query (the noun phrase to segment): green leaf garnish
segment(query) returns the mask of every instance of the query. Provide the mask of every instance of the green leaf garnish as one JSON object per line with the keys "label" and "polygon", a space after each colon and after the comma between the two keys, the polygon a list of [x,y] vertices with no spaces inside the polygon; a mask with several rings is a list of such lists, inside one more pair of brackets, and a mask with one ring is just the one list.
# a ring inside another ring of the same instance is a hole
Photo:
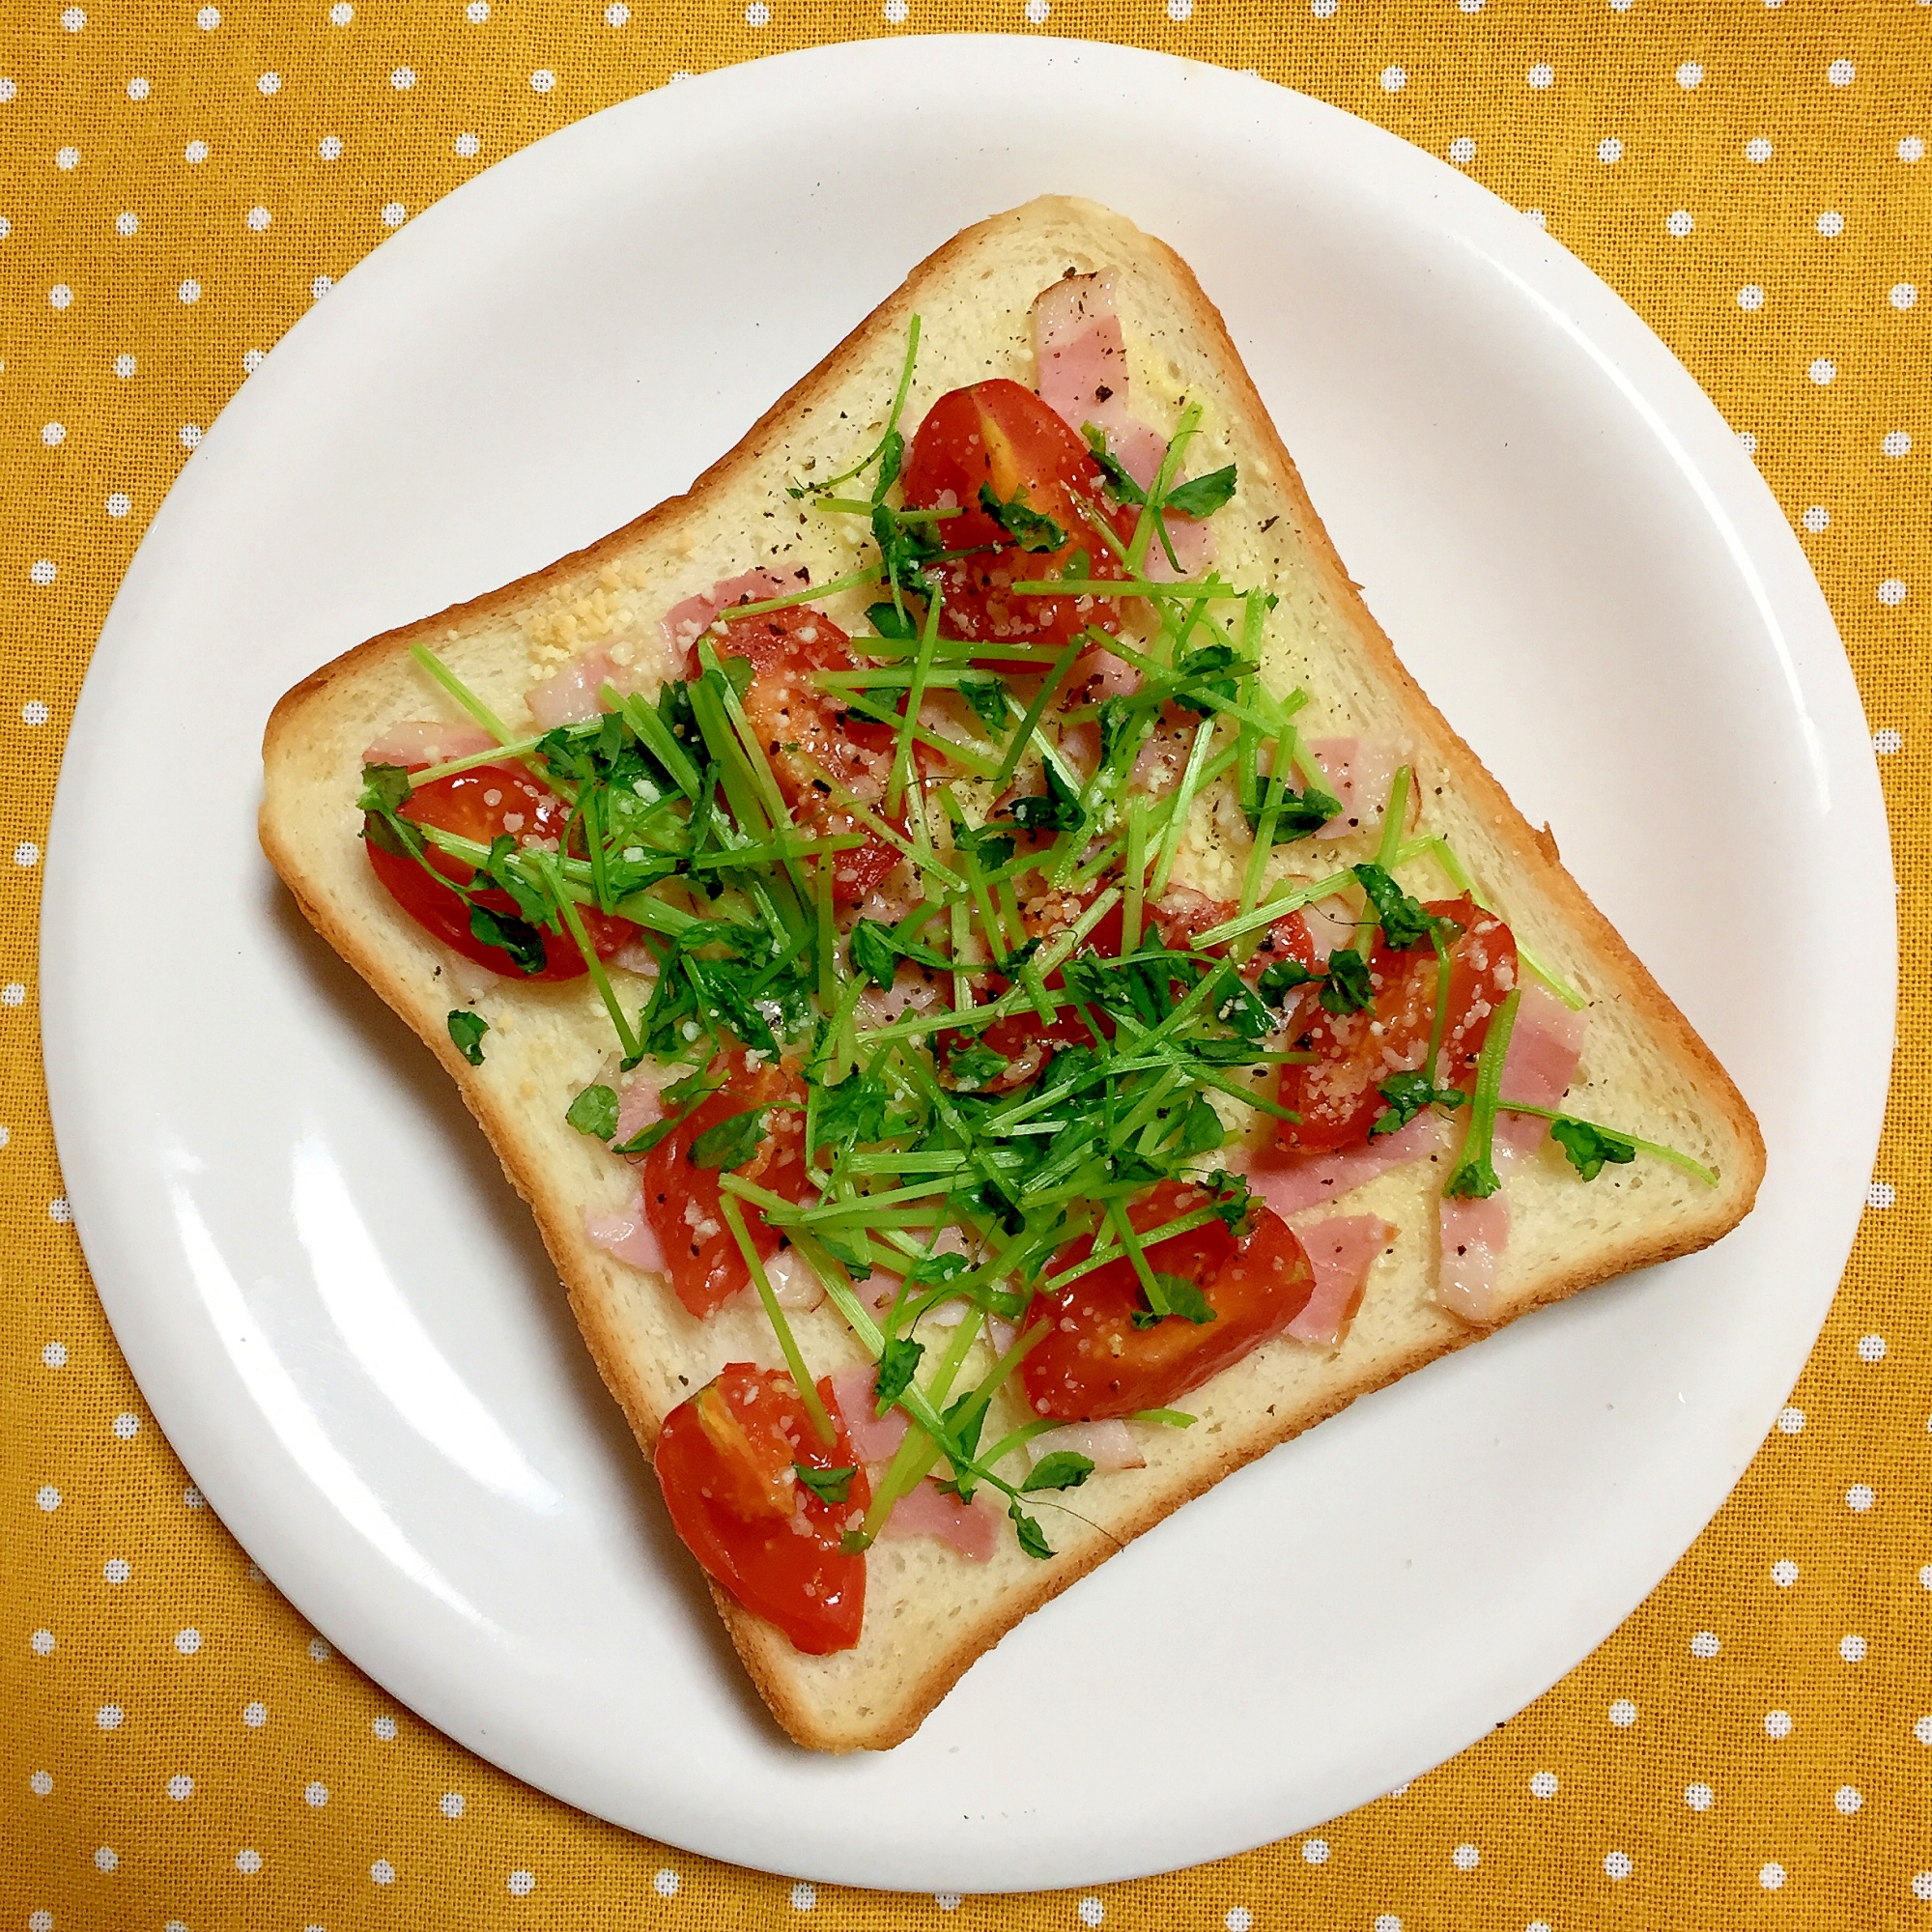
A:
{"label": "green leaf garnish", "polygon": [[819,1088],[817,1105],[813,1114],[810,1155],[822,1148],[875,1143],[886,1136],[890,1095],[882,1080],[855,1069],[837,1085]]}
{"label": "green leaf garnish", "polygon": [[1131,1319],[1135,1328],[1149,1328],[1171,1316],[1183,1319],[1197,1325],[1204,1325],[1218,1318],[1200,1288],[1188,1278],[1162,1271],[1155,1271],[1154,1279],[1168,1304],[1165,1313],[1145,1308],[1133,1310]]}
{"label": "green leaf garnish", "polygon": [[1414,948],[1439,931],[1445,939],[1455,939],[1462,929],[1454,922],[1428,914],[1419,901],[1403,891],[1380,864],[1358,864],[1351,868],[1378,916],[1383,937],[1391,949],[1400,951]]}
{"label": "green leaf garnish", "polygon": [[532,976],[545,970],[547,955],[543,940],[533,925],[524,920],[471,903],[469,922],[471,934],[479,943],[504,951],[521,973]]}
{"label": "green leaf garnish", "polygon": [[1435,1088],[1425,1071],[1396,1073],[1381,1084],[1378,1090],[1388,1108],[1369,1128],[1371,1138],[1393,1133],[1406,1125],[1431,1104],[1439,1105],[1452,1112],[1463,1104],[1467,1097],[1461,1090]]}
{"label": "green leaf garnish", "polygon": [[1023,1492],[1062,1490],[1080,1487],[1096,1466],[1092,1459],[1078,1452],[1055,1451],[1041,1458],[1020,1486]]}
{"label": "green leaf garnish", "polygon": [[481,1043],[483,1037],[490,1030],[488,1023],[478,1013],[459,1008],[447,1013],[446,1024],[450,1039],[471,1065],[482,1065],[484,1059]]}
{"label": "green leaf garnish", "polygon": [[1264,1003],[1272,1009],[1280,1009],[1295,989],[1317,980],[1320,976],[1299,961],[1291,958],[1276,961],[1264,968],[1257,983],[1257,994]]}
{"label": "green leaf garnish", "polygon": [[1331,951],[1318,999],[1323,1009],[1337,1016],[1350,1012],[1372,1009],[1375,1001],[1368,962],[1357,950],[1350,948]]}
{"label": "green leaf garnish", "polygon": [[1577,1174],[1585,1180],[1595,1179],[1605,1164],[1628,1164],[1634,1159],[1636,1146],[1632,1139],[1574,1117],[1560,1116],[1551,1122],[1549,1131]]}
{"label": "green leaf garnish", "polygon": [[905,1336],[892,1336],[885,1339],[875,1378],[876,1414],[882,1417],[912,1383],[915,1373],[924,1353],[924,1345]]}
{"label": "green leaf garnish", "polygon": [[1002,502],[989,484],[982,483],[979,495],[980,505],[1023,551],[1038,554],[1055,553],[1065,548],[1068,540],[1067,534],[1051,516],[1033,510],[1027,503],[1027,490],[1023,484],[1012,499]]}
{"label": "green leaf garnish", "polygon": [[1009,1506],[1009,1515],[1015,1526],[1017,1540],[1022,1549],[1030,1556],[1042,1560],[1051,1558],[1055,1553],[1046,1541],[1037,1520],[1023,1512],[1017,1502]]}
{"label": "green leaf garnish", "polygon": [[1170,489],[1163,506],[1197,519],[1208,517],[1232,499],[1236,488],[1236,467],[1230,465]]}
{"label": "green leaf garnish", "polygon": [[961,696],[985,727],[996,737],[1003,735],[1009,723],[1008,687],[1003,679],[994,673],[982,671],[961,676],[957,689]]}
{"label": "green leaf garnish", "polygon": [[851,1486],[857,1471],[856,1465],[825,1470],[794,1461],[793,1467],[798,1482],[824,1502],[834,1505],[844,1504],[849,1498]]}
{"label": "green leaf garnish", "polygon": [[1120,502],[1137,505],[1146,502],[1146,494],[1123,465],[1110,450],[1105,431],[1099,425],[1089,423],[1083,426],[1082,434],[1094,460],[1101,469],[1113,494]]}
{"label": "green leaf garnish", "polygon": [[392,764],[375,764],[362,767],[363,790],[357,801],[357,809],[367,813],[397,814],[412,794],[411,776],[406,766]]}
{"label": "green leaf garnish", "polygon": [[1052,763],[1043,766],[1046,793],[1015,799],[1009,808],[1011,818],[1028,831],[1036,833],[1073,831],[1084,821],[1077,795],[1067,786]]}
{"label": "green leaf garnish", "polygon": [[609,1085],[593,1082],[579,1093],[566,1112],[566,1122],[581,1132],[609,1142],[613,1136],[617,1125],[620,1097]]}
{"label": "green leaf garnish", "polygon": [[698,1135],[692,1144],[689,1159],[696,1166],[731,1171],[748,1163],[753,1156],[763,1136],[763,1122],[767,1108],[760,1106],[730,1117]]}
{"label": "green leaf garnish", "polygon": [[957,1088],[968,1093],[981,1089],[1007,1071],[1010,1064],[1008,1058],[982,1044],[950,1054],[946,1068]]}

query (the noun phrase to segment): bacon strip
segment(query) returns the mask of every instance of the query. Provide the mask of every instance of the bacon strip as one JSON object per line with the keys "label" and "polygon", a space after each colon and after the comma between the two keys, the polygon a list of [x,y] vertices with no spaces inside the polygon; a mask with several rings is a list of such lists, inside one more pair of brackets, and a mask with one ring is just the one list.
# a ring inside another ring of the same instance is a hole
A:
{"label": "bacon strip", "polygon": [[892,1540],[931,1535],[951,1545],[973,1562],[989,1561],[999,1543],[1002,1519],[978,1502],[962,1503],[957,1496],[941,1492],[931,1479],[923,1480],[896,1501],[880,1534]]}
{"label": "bacon strip", "polygon": [[1402,762],[1401,749],[1389,741],[1350,737],[1312,741],[1306,749],[1326,777],[1328,790],[1339,800],[1342,810],[1314,835],[1319,839],[1336,839],[1379,821],[1396,770]]}
{"label": "bacon strip", "polygon": [[591,1241],[632,1267],[663,1273],[667,1263],[659,1239],[645,1218],[640,1194],[632,1208],[616,1215],[586,1215],[585,1234]]}
{"label": "bacon strip", "polygon": [[1096,1471],[1112,1471],[1145,1466],[1145,1458],[1123,1419],[1113,1418],[1064,1425],[1029,1440],[1024,1450],[1035,1468],[1049,1455],[1063,1452],[1083,1455],[1093,1462]]}
{"label": "bacon strip", "polygon": [[1497,1318],[1496,1275],[1509,1234],[1510,1218],[1506,1196],[1500,1191],[1487,1199],[1442,1198],[1439,1207],[1440,1265],[1436,1301],[1471,1323],[1488,1324]]}
{"label": "bacon strip", "polygon": [[895,1406],[882,1418],[876,1416],[875,1365],[867,1363],[843,1370],[832,1378],[832,1391],[858,1458],[868,1464],[887,1462],[896,1453],[907,1432],[908,1420],[903,1411]]}
{"label": "bacon strip", "polygon": [[1316,1275],[1314,1294],[1286,1331],[1298,1340],[1324,1347],[1336,1347],[1345,1339],[1361,1305],[1371,1265],[1397,1231],[1393,1225],[1375,1215],[1332,1217],[1296,1230]]}
{"label": "bacon strip", "polygon": [[[1557,1109],[1575,1074],[1588,1026],[1588,1014],[1573,1010],[1539,984],[1524,980],[1517,1019],[1501,1074],[1501,1090],[1507,1098]],[[1494,1131],[1497,1142],[1517,1152],[1533,1153],[1544,1142],[1550,1123],[1535,1116],[1497,1113]]]}
{"label": "bacon strip", "polygon": [[473,724],[407,719],[387,726],[361,754],[364,765],[391,764],[414,767],[437,764],[491,749],[496,741]]}
{"label": "bacon strip", "polygon": [[673,665],[683,666],[693,646],[725,608],[733,604],[765,601],[801,588],[762,569],[755,569],[716,582],[709,591],[696,594],[673,607],[661,620],[661,630]]}
{"label": "bacon strip", "polygon": [[1253,1192],[1285,1218],[1337,1199],[1391,1168],[1435,1153],[1442,1143],[1442,1122],[1430,1109],[1394,1134],[1378,1137],[1360,1147],[1329,1152],[1298,1154],[1268,1151],[1259,1156],[1247,1176]]}

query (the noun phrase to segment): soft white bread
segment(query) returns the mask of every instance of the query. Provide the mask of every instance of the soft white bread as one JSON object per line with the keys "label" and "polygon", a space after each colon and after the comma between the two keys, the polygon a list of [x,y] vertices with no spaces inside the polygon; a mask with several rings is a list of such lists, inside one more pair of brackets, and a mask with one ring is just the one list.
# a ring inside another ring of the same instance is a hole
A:
{"label": "soft white bread", "polygon": [[[1716,1240],[1748,1212],[1764,1165],[1751,1113],[1706,1047],[1558,863],[1554,840],[1532,830],[1400,665],[1336,556],[1215,310],[1173,251],[1091,203],[1048,198],[980,223],[942,248],[688,492],[546,571],[356,648],[288,694],[268,724],[262,843],[311,922],[443,1062],[536,1217],[592,1353],[647,1455],[668,1411],[731,1359],[778,1360],[769,1325],[749,1294],[701,1323],[660,1282],[619,1264],[585,1237],[585,1212],[617,1211],[631,1196],[631,1170],[563,1120],[570,1097],[608,1067],[610,1026],[586,981],[543,987],[493,980],[457,961],[398,911],[366,863],[356,804],[363,749],[395,721],[433,715],[439,702],[407,652],[424,641],[515,727],[525,719],[524,693],[576,650],[601,642],[617,662],[664,671],[658,619],[678,601],[755,565],[826,582],[856,566],[861,538],[784,495],[788,480],[852,464],[880,435],[915,311],[924,333],[905,419],[910,428],[941,392],[992,375],[1036,380],[1030,304],[1064,273],[1111,268],[1133,365],[1135,409],[1166,432],[1183,396],[1206,409],[1195,472],[1236,462],[1239,494],[1216,519],[1219,569],[1277,592],[1263,672],[1273,690],[1306,689],[1305,732],[1396,739],[1408,748],[1427,829],[1446,836],[1519,937],[1588,999],[1589,1036],[1568,1109],[1692,1155],[1718,1172],[1717,1186],[1652,1160],[1609,1168],[1586,1185],[1549,1150],[1517,1164],[1508,1180],[1512,1232],[1499,1277],[1496,1321]],[[1374,1267],[1361,1315],[1338,1350],[1277,1338],[1187,1398],[1195,1428],[1140,1430],[1146,1467],[1094,1476],[1045,1521],[1059,1554],[1039,1563],[1009,1538],[983,1566],[930,1539],[880,1542],[870,1553],[864,1635],[855,1649],[819,1660],[799,1655],[779,1632],[715,1592],[745,1663],[781,1724],[802,1744],[832,1750],[887,1747],[906,1737],[966,1668],[1028,1612],[1220,1477],[1365,1394],[1488,1331],[1436,1305],[1436,1206],[1444,1165],[1426,1161],[1386,1173],[1348,1199],[1400,1230]],[[1203,808],[1192,822],[1177,875],[1230,897],[1231,835]],[[861,1357],[830,1306],[796,1320],[806,1357],[822,1372]],[[472,1068],[450,1043],[444,1014],[467,1000],[491,1023],[486,1063]],[[855,631],[861,592],[825,607]],[[1344,863],[1370,855],[1345,840],[1325,849]]]}

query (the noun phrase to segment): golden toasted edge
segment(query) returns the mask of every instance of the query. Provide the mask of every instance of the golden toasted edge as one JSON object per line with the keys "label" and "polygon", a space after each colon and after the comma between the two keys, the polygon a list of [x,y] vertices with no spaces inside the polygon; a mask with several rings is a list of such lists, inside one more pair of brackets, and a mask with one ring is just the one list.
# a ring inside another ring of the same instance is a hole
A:
{"label": "golden toasted edge", "polygon": [[[520,1196],[529,1205],[598,1369],[648,1459],[664,1418],[638,1375],[601,1293],[572,1265],[581,1243],[564,1208],[526,1186],[513,1157],[508,1106],[485,1091],[443,1033],[418,1020],[393,964],[302,891],[299,855],[274,817],[273,772],[307,711],[338,682],[404,651],[455,620],[509,613],[606,558],[623,554],[727,489],[761,457],[766,440],[809,413],[863,358],[863,347],[877,331],[901,326],[925,287],[981,245],[1066,199],[1048,197],[965,229],[920,264],[899,288],[756,421],[741,441],[678,496],[540,572],[359,644],[297,686],[274,706],[264,739],[270,786],[260,817],[263,848],[314,927],[420,1037],[452,1076]],[[1630,1271],[1692,1252],[1720,1237],[1748,1212],[1765,1168],[1758,1124],[1728,1074],[1616,931],[1558,862],[1554,836],[1530,827],[1491,774],[1407,672],[1342,564],[1219,314],[1173,248],[1103,211],[1091,210],[1122,246],[1144,249],[1175,282],[1177,302],[1217,352],[1233,400],[1277,463],[1293,521],[1330,597],[1446,767],[1486,802],[1498,840],[1576,923],[1627,1001],[1674,1051],[1736,1142],[1742,1158],[1712,1195],[1708,1211],[1530,1283],[1509,1319]],[[829,1751],[890,1747],[907,1738],[973,1663],[1028,1615],[1097,1566],[1113,1549],[1103,1543],[1043,1567],[1032,1586],[1012,1591],[915,1677],[895,1707],[863,1730],[829,1722],[807,1693],[799,1656],[781,1634],[712,1585],[712,1593],[750,1677],[780,1723],[799,1745]],[[1258,1416],[1248,1432],[1224,1436],[1203,1463],[1148,1494],[1115,1533],[1122,1546],[1231,1473],[1358,1399],[1492,1331],[1473,1324],[1333,1391],[1300,1413]]]}

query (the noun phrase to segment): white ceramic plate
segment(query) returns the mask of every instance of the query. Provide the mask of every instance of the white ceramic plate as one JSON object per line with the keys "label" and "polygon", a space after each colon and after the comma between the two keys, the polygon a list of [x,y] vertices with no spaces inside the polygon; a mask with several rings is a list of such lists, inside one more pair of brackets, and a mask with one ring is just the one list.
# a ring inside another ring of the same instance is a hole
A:
{"label": "white ceramic plate", "polygon": [[[296,327],[213,428],[161,510],[112,611],[75,719],[49,847],[43,954],[47,1061],[66,1179],[108,1315],[158,1419],[214,1507],[300,1610],[394,1695],[483,1756],[586,1809],[711,1856],[838,1882],[967,1890],[1099,1881],[1208,1859],[1314,1824],[1444,1758],[1552,1684],[1641,1601],[1727,1494],[1795,1378],[1833,1292],[1870,1171],[1891,1042],[1894,940],[1888,847],[1864,720],[1824,601],[1770,494],[1685,369],[1566,249],[1478,186],[1386,133],[1255,79],[1142,53],[1049,41],[961,39],[855,44],[726,70],[583,121],[496,167],[388,240]],[[689,482],[934,246],[971,220],[1048,189],[1099,197],[1179,247],[1224,313],[1342,551],[1408,663],[1702,1030],[1760,1112],[1772,1156],[1760,1208],[1718,1249],[1578,1298],[1370,1400],[1190,1506],[1014,1634],[893,1754],[836,1761],[794,1750],[757,1708],[584,1352],[529,1224],[440,1072],[294,914],[253,842],[261,725],[285,687],[365,636],[543,565]]]}

